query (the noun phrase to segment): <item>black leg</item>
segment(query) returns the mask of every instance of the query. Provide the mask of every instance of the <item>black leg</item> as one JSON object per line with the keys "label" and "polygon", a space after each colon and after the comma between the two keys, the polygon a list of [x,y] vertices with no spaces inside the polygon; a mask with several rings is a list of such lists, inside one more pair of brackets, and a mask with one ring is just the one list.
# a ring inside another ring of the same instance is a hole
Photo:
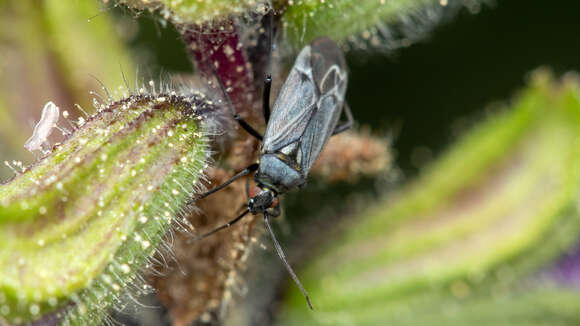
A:
{"label": "black leg", "polygon": [[288,262],[282,249],[276,238],[269,221],[269,216],[267,212],[264,212],[264,218],[266,226],[269,232],[274,244],[276,250],[280,258],[294,281],[304,296],[310,309],[313,310],[313,308],[308,295],[306,291],[297,276]]}
{"label": "black leg", "polygon": [[258,169],[259,165],[258,163],[254,163],[245,169],[241,171],[228,180],[222,184],[202,194],[196,198],[192,199],[189,203],[194,202],[199,199],[202,199],[226,187],[238,179],[251,173],[252,172],[256,171]]}
{"label": "black leg", "polygon": [[332,135],[335,135],[345,131],[349,129],[353,126],[354,122],[354,120],[349,106],[345,101],[343,108],[343,113],[344,111],[347,118],[347,121],[341,124],[336,126],[334,131]]}
{"label": "black leg", "polygon": [[236,113],[234,111],[234,118],[243,129],[251,135],[257,139],[261,141],[263,140],[263,136],[252,127],[242,118]]}
{"label": "black leg", "polygon": [[236,223],[249,213],[249,209],[246,208],[241,214],[229,222],[211,231],[206,233],[199,237],[199,239],[202,239],[222,230],[228,228]]}
{"label": "black leg", "polygon": [[275,9],[271,8],[267,15],[268,23],[264,22],[264,25],[267,25],[268,35],[268,57],[266,61],[266,77],[264,81],[263,95],[262,100],[262,109],[264,118],[266,125],[268,124],[271,112],[270,107],[270,95],[272,79],[271,76],[271,63],[273,43],[274,14],[274,10]]}
{"label": "black leg", "polygon": [[270,98],[271,86],[272,80],[270,75],[267,75],[264,82],[263,101],[263,113],[266,125],[268,124],[270,116]]}
{"label": "black leg", "polygon": [[212,65],[212,70],[219,85],[222,92],[224,98],[234,118],[243,129],[251,135],[261,141],[263,139],[262,135],[246,122],[243,118],[238,115],[226,89]]}

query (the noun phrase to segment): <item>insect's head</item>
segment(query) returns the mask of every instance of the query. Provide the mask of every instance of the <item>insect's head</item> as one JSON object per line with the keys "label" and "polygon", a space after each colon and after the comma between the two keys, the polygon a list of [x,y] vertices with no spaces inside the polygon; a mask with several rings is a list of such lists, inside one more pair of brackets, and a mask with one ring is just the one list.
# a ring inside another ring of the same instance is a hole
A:
{"label": "insect's head", "polygon": [[269,208],[277,206],[278,204],[277,194],[272,190],[266,187],[253,187],[250,191],[250,198],[248,204],[249,211],[253,214],[257,214],[263,212]]}

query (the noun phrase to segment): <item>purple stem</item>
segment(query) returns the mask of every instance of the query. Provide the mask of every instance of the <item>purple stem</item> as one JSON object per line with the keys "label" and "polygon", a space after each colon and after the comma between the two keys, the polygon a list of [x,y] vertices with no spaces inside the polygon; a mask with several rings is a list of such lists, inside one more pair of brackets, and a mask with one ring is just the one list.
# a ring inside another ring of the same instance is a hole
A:
{"label": "purple stem", "polygon": [[187,28],[183,35],[184,40],[193,59],[197,70],[201,72],[205,75],[211,77],[215,72],[228,91],[229,96],[238,113],[246,111],[251,111],[256,98],[257,91],[253,82],[254,79],[251,70],[251,64],[247,59],[245,53],[245,48],[240,39],[237,27],[231,19],[215,27],[199,26]]}

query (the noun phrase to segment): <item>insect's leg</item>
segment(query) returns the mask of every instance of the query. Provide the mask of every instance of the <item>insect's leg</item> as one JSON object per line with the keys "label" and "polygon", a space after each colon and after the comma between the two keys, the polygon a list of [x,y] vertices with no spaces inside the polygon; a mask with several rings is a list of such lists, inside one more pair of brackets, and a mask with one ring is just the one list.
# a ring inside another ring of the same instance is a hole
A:
{"label": "insect's leg", "polygon": [[341,124],[336,126],[334,131],[332,135],[335,135],[345,131],[349,129],[353,126],[354,122],[354,121],[349,105],[345,102],[343,107],[343,111],[344,111],[347,118],[347,121]]}
{"label": "insect's leg", "polygon": [[274,244],[276,250],[280,258],[294,281],[304,296],[310,309],[313,310],[313,308],[308,295],[306,291],[295,273],[290,265],[287,261],[284,253],[281,247],[276,238],[269,221],[269,214],[266,212],[264,212],[264,218],[266,226],[269,232]]}
{"label": "insect's leg", "polygon": [[204,234],[197,239],[202,239],[222,230],[228,228],[236,223],[249,213],[249,209],[247,207],[241,214],[229,222],[211,231]]}
{"label": "insect's leg", "polygon": [[270,116],[270,97],[272,78],[271,80],[271,75],[267,75],[264,82],[263,100],[263,113],[266,125],[267,124],[268,124]]}
{"label": "insect's leg", "polygon": [[258,163],[254,163],[245,169],[241,171],[228,180],[226,181],[222,184],[202,194],[196,198],[191,200],[191,202],[204,198],[226,187],[238,179],[251,173],[252,172],[256,171],[258,169],[259,165]]}
{"label": "insect's leg", "polygon": [[266,66],[267,75],[264,81],[264,86],[262,102],[263,106],[263,113],[266,125],[268,124],[271,112],[270,107],[270,96],[272,79],[271,76],[271,65],[273,48],[274,20],[273,21],[274,14],[274,10],[272,7],[268,13],[268,50],[268,57]]}
{"label": "insect's leg", "polygon": [[242,118],[234,111],[233,112],[234,118],[243,129],[251,135],[257,139],[261,141],[263,140],[263,136],[257,131],[252,127]]}
{"label": "insect's leg", "polygon": [[251,126],[241,117],[239,115],[236,111],[226,89],[212,65],[212,70],[215,77],[220,87],[223,96],[234,118],[243,129],[251,135],[261,141],[263,139],[262,135]]}

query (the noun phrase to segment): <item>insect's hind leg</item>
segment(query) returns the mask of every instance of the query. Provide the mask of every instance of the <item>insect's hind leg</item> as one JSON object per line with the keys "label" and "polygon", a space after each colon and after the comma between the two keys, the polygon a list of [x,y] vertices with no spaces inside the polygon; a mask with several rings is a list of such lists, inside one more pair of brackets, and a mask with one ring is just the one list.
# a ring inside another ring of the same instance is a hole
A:
{"label": "insect's hind leg", "polygon": [[238,173],[220,185],[198,196],[189,202],[193,202],[197,200],[202,199],[226,187],[240,178],[249,174],[256,171],[258,169],[259,165],[258,163],[254,163]]}
{"label": "insect's hind leg", "polygon": [[332,134],[333,135],[335,135],[343,132],[351,128],[353,128],[352,127],[354,123],[354,119],[348,103],[345,102],[343,107],[343,111],[344,111],[347,118],[347,121],[341,124],[336,126]]}

